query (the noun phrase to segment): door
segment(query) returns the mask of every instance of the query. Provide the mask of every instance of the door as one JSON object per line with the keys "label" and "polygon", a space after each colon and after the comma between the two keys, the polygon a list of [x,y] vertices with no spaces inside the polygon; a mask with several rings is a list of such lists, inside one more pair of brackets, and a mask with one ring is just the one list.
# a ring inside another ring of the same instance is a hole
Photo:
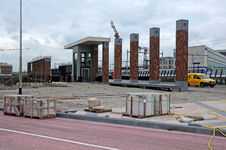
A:
{"label": "door", "polygon": [[194,85],[199,85],[201,80],[199,79],[201,79],[198,75],[194,75],[194,81],[193,79]]}
{"label": "door", "polygon": [[89,78],[90,70],[89,68],[82,68],[82,78],[83,82],[90,82],[90,76]]}

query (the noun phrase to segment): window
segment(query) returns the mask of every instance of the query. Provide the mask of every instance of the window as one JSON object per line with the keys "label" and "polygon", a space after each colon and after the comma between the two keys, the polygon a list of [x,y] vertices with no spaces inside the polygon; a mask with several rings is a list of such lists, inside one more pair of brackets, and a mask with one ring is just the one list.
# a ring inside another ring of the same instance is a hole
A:
{"label": "window", "polygon": [[194,79],[199,79],[201,78],[197,75],[194,75]]}
{"label": "window", "polygon": [[217,68],[225,68],[226,66],[226,65],[215,62],[208,60],[208,66],[214,67]]}
{"label": "window", "polygon": [[208,57],[222,62],[226,63],[226,59],[223,58],[219,56],[209,52],[208,55]]}
{"label": "window", "polygon": [[163,64],[167,64],[167,61],[163,61]]}
{"label": "window", "polygon": [[77,73],[77,53],[74,53],[74,72],[73,73],[74,77],[74,81],[76,81]]}

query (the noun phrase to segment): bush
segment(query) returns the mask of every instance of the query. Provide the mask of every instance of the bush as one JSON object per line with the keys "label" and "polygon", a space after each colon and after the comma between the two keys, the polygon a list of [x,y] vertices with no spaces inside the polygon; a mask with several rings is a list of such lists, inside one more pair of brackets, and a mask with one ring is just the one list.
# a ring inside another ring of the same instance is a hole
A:
{"label": "bush", "polygon": [[[14,77],[14,81],[13,79],[14,83],[13,82],[14,85],[19,82],[19,76],[17,73]],[[22,75],[22,82],[27,82],[27,75]],[[11,84],[11,79],[10,82],[7,82],[4,84],[10,86]]]}

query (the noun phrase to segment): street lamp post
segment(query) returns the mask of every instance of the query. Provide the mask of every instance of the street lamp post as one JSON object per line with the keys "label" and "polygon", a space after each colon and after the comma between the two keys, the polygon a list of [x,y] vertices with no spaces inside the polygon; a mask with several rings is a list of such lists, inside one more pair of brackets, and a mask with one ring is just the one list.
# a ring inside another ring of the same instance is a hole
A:
{"label": "street lamp post", "polygon": [[20,64],[19,69],[20,67],[19,72],[19,79],[20,83],[19,90],[19,94],[22,94],[22,0],[20,0],[20,56],[19,57],[20,61],[19,66]]}

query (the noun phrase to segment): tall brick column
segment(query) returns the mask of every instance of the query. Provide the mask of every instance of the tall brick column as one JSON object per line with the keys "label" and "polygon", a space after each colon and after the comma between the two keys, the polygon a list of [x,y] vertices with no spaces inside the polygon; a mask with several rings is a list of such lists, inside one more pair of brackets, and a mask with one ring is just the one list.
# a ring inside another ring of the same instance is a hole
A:
{"label": "tall brick column", "polygon": [[109,78],[109,43],[107,42],[103,42],[103,46],[102,59],[102,82],[108,82]]}
{"label": "tall brick column", "polygon": [[68,82],[68,76],[65,76],[65,82]]}
{"label": "tall brick column", "polygon": [[115,38],[115,42],[114,57],[114,82],[121,82],[122,80],[122,38]]}
{"label": "tall brick column", "polygon": [[92,65],[92,81],[95,82],[96,81],[96,77],[98,77],[98,45],[95,45],[92,51],[92,57],[91,55]]}
{"label": "tall brick column", "polygon": [[27,66],[27,82],[30,82],[31,68],[31,63],[28,63]]}
{"label": "tall brick column", "polygon": [[46,69],[44,69],[45,75],[45,82],[49,82],[49,78],[51,70],[51,60],[45,60],[45,64],[44,68]]}
{"label": "tall brick column", "polygon": [[150,49],[149,54],[150,58],[149,69],[149,83],[152,84],[159,84],[159,40],[160,32],[160,28],[151,28],[150,31]]}
{"label": "tall brick column", "polygon": [[130,34],[130,83],[138,82],[138,47],[139,35],[137,34]]}
{"label": "tall brick column", "polygon": [[188,52],[188,20],[177,20],[176,23],[176,80],[175,84],[179,86],[181,86],[181,92],[189,90],[188,89]]}

